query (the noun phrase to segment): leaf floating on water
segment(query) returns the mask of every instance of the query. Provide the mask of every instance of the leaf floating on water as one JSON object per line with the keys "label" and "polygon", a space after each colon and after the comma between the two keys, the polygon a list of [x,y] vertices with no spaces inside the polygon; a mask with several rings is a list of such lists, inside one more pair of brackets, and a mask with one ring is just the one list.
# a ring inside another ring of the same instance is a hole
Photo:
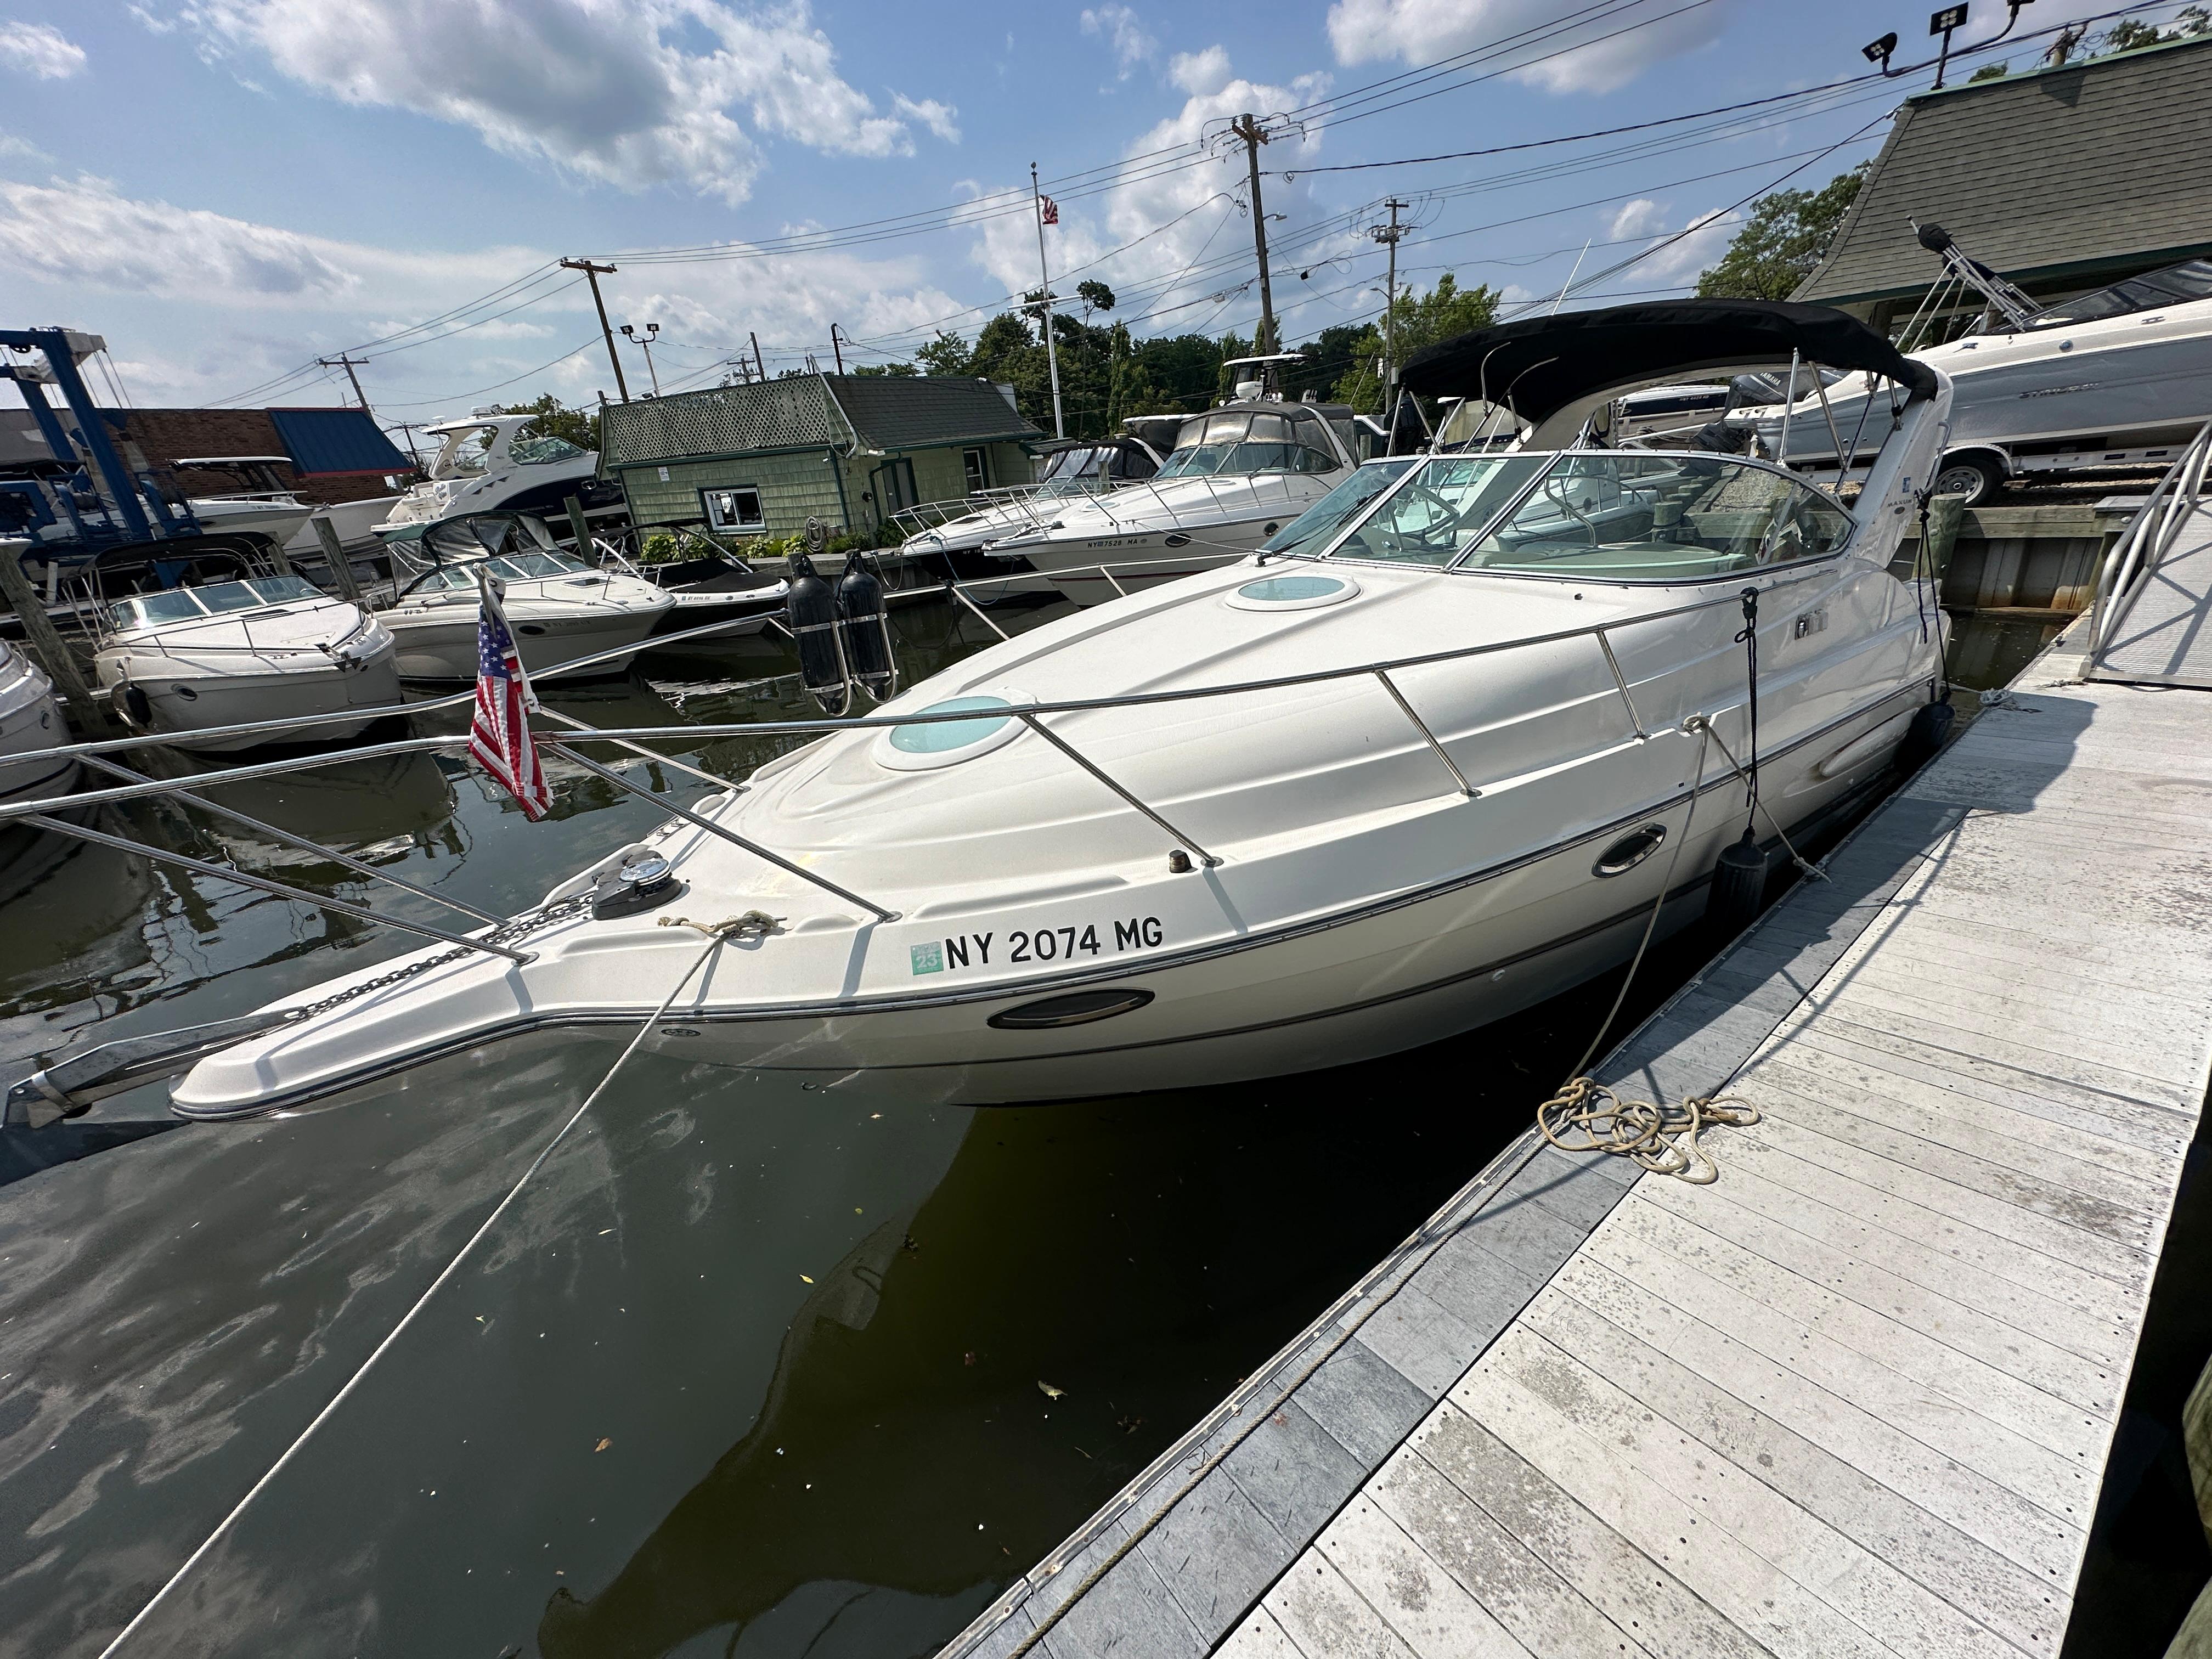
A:
{"label": "leaf floating on water", "polygon": [[812,1278],[807,1275],[802,1273],[799,1275],[801,1279],[803,1282],[811,1285],[816,1282]]}
{"label": "leaf floating on water", "polygon": [[612,1443],[611,1437],[603,1437],[599,1440],[593,1449],[595,1453],[603,1452],[610,1448]]}
{"label": "leaf floating on water", "polygon": [[1040,1380],[1036,1384],[1047,1398],[1055,1401],[1065,1397],[1066,1391]]}

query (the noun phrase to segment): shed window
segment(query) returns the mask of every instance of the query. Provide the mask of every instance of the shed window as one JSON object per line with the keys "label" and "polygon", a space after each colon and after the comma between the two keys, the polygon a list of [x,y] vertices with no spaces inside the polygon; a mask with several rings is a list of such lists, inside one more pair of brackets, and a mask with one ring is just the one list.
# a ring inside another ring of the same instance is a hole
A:
{"label": "shed window", "polygon": [[709,528],[723,531],[758,531],[764,528],[765,521],[761,494],[757,487],[745,487],[702,490],[701,494]]}
{"label": "shed window", "polygon": [[988,451],[980,447],[963,450],[963,459],[968,494],[979,494],[990,487],[990,482]]}

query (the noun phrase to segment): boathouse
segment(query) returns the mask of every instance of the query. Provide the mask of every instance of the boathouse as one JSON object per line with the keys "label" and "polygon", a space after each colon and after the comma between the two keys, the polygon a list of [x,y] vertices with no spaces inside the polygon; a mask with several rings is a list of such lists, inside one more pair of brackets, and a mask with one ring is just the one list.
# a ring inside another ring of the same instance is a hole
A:
{"label": "boathouse", "polygon": [[1941,273],[1939,258],[1917,243],[1913,222],[1941,223],[1966,251],[2039,299],[2053,301],[2212,252],[2212,33],[1960,85],[1906,99],[1827,255],[1791,297],[1844,308],[1885,331],[1904,321]]}
{"label": "boathouse", "polygon": [[600,476],[620,482],[635,523],[688,523],[738,535],[789,536],[816,515],[842,531],[874,532],[901,508],[1032,481],[1030,445],[1047,435],[1018,412],[1010,388],[975,378],[835,375],[811,374],[610,405],[604,415]]}

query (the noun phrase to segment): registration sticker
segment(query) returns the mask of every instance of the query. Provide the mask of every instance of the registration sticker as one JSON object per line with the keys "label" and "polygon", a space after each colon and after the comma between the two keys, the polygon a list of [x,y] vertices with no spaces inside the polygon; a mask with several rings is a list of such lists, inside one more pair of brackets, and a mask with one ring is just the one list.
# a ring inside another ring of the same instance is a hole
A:
{"label": "registration sticker", "polygon": [[911,973],[919,975],[943,971],[945,965],[943,949],[939,943],[933,941],[910,946]]}

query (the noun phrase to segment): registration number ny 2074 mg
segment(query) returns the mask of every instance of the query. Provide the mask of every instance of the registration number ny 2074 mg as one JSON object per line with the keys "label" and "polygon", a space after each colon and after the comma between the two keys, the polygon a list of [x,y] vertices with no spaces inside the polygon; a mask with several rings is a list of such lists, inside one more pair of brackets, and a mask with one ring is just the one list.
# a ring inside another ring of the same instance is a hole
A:
{"label": "registration number ny 2074 mg", "polygon": [[1165,938],[1159,918],[1150,916],[1128,920],[1048,928],[966,933],[910,946],[911,974],[917,975],[993,964],[994,951],[999,963],[1008,965],[1084,959],[1161,946]]}

